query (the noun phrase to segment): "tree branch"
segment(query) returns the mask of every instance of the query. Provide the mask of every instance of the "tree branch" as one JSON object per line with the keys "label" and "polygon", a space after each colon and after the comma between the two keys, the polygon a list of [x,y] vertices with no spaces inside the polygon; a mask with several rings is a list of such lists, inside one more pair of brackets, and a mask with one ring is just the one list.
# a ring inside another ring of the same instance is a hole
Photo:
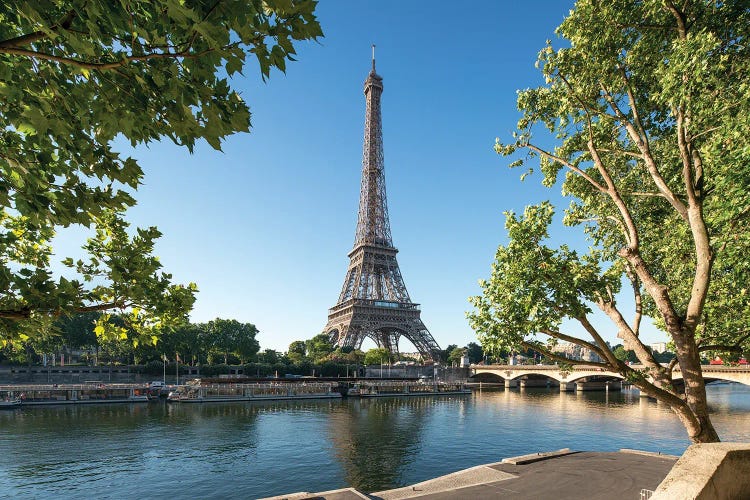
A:
{"label": "tree branch", "polygon": [[112,309],[121,309],[129,307],[131,304],[126,303],[122,302],[112,302],[108,303],[104,303],[90,306],[85,306],[74,308],[75,312],[80,313],[102,311]]}
{"label": "tree branch", "polygon": [[671,383],[671,373],[666,373],[663,367],[656,361],[651,352],[635,334],[614,304],[610,302],[606,303],[601,301],[598,304],[599,308],[611,319],[618,329],[617,336],[623,340],[625,344],[625,348],[633,350],[638,358],[645,366],[654,371],[654,380],[658,387],[663,387]]}
{"label": "tree branch", "polygon": [[17,320],[22,320],[30,318],[32,310],[29,308],[19,308],[21,309],[0,310],[0,318],[6,319]]}
{"label": "tree branch", "polygon": [[639,337],[639,330],[642,317],[642,298],[639,280],[637,275],[628,262],[625,263],[626,275],[630,281],[633,292],[635,307],[635,313],[633,321],[632,331],[636,337]]}
{"label": "tree branch", "polygon": [[604,363],[580,360],[573,360],[557,354],[544,347],[533,344],[525,341],[521,341],[520,344],[524,347],[541,353],[546,357],[563,363],[580,365],[585,366],[590,366],[605,369],[610,369],[610,366]]}
{"label": "tree branch", "polygon": [[686,221],[688,220],[687,209],[682,201],[678,199],[669,187],[660,172],[652,155],[648,144],[639,134],[635,127],[621,110],[605,85],[600,84],[605,99],[608,103],[618,119],[625,127],[630,137],[635,143],[643,155],[644,162],[653,180],[660,192],[662,192],[670,203]]}
{"label": "tree branch", "polygon": [[[10,309],[0,310],[0,318],[20,321],[21,320],[29,319],[34,312],[58,317],[65,313],[62,309],[46,310],[35,310],[29,307],[24,307],[17,309]],[[103,311],[113,309],[124,309],[133,305],[126,302],[108,302],[89,306],[74,307],[72,312],[81,313]]]}
{"label": "tree branch", "polygon": [[606,192],[606,188],[600,184],[581,169],[568,161],[536,146],[530,143],[527,143],[526,147],[546,157],[555,162],[559,163],[564,166],[575,172],[588,181],[593,187],[602,192]]}
{"label": "tree branch", "polygon": [[584,340],[556,331],[549,329],[540,330],[540,333],[562,340],[575,344],[593,351],[597,353],[603,360],[607,358],[598,346]]}
{"label": "tree branch", "polygon": [[[189,47],[183,51],[174,53],[170,52],[152,53],[139,56],[127,56],[117,62],[103,63],[92,63],[80,60],[57,56],[26,49],[10,47],[11,48],[0,48],[0,52],[9,54],[18,55],[52,61],[77,67],[82,69],[99,70],[108,70],[122,67],[132,62],[149,60],[154,59],[168,59],[185,58],[192,59],[200,57],[215,50],[214,48],[207,49],[197,53],[190,53]],[[224,49],[237,45],[239,42],[222,47]]]}
{"label": "tree branch", "polygon": [[632,196],[649,197],[657,197],[666,198],[666,196],[662,193],[640,192],[632,192],[624,194]]}
{"label": "tree branch", "polygon": [[647,149],[650,150],[649,138],[644,128],[641,120],[630,80],[624,67],[620,65],[618,68],[624,83],[627,90],[628,100],[630,108],[633,114],[633,120],[638,130],[639,136],[644,143]]}
{"label": "tree branch", "polygon": [[599,147],[598,150],[604,152],[626,156],[638,159],[643,159],[643,154],[639,153],[628,151],[617,149],[603,148]]}
{"label": "tree branch", "polygon": [[76,10],[71,10],[57,22],[50,27],[49,27],[47,31],[38,31],[10,39],[0,41],[0,48],[12,48],[27,45],[48,36],[48,31],[56,31],[60,29],[67,30],[70,26],[73,20],[77,15]]}
{"label": "tree branch", "polygon": [[671,373],[673,372],[675,366],[678,364],[679,360],[676,356],[675,358],[671,359],[667,368],[668,372]]}
{"label": "tree branch", "polygon": [[698,352],[712,351],[716,351],[737,352],[741,353],[745,351],[741,344],[746,340],[750,339],[750,333],[747,333],[738,340],[733,344],[724,344],[698,345]]}
{"label": "tree branch", "polygon": [[620,194],[612,178],[606,168],[593,141],[593,134],[587,144],[588,149],[597,168],[607,184],[607,193],[617,208],[627,229],[629,237],[629,246],[632,248],[638,248],[639,244],[639,237],[637,228],[629,209]]}
{"label": "tree branch", "polygon": [[601,357],[615,370],[620,366],[621,362],[616,357],[607,344],[596,329],[590,322],[585,315],[580,317],[575,318],[593,338],[601,350]]}
{"label": "tree branch", "polygon": [[667,0],[664,2],[667,10],[672,13],[675,18],[677,22],[677,30],[679,34],[680,38],[686,38],[687,34],[687,28],[686,23],[685,14],[679,10],[677,8],[671,0]]}

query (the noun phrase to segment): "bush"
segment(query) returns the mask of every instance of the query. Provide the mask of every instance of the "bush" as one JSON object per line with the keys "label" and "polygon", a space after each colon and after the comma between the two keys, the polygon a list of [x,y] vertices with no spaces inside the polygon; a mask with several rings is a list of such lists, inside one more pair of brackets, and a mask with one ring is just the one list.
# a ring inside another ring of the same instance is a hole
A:
{"label": "bush", "polygon": [[205,365],[201,366],[200,370],[202,376],[207,377],[212,377],[224,374],[230,374],[231,370],[230,366],[225,364],[217,364],[213,365]]}

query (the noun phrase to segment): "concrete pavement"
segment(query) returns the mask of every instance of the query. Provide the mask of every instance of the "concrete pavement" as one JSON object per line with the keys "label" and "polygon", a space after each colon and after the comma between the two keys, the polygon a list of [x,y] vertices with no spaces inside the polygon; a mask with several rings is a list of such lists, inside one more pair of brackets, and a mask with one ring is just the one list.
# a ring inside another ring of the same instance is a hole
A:
{"label": "concrete pavement", "polygon": [[318,493],[299,493],[274,497],[278,499],[323,499],[366,498],[388,500],[412,498],[451,500],[470,498],[477,500],[504,498],[516,500],[549,499],[559,500],[574,499],[610,500],[615,499],[639,499],[641,489],[655,490],[679,457],[631,450],[622,450],[618,452],[578,452],[566,450],[556,452],[527,455],[467,469],[409,486],[365,495],[352,489],[340,490]]}

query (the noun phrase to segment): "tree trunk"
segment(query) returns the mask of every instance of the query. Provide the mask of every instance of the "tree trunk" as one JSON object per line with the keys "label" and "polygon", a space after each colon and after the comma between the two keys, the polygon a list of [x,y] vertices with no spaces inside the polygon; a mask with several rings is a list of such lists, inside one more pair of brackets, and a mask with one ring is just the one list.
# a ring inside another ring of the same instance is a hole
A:
{"label": "tree trunk", "polygon": [[691,440],[696,443],[720,442],[719,437],[710,420],[704,379],[700,362],[700,355],[695,341],[694,332],[686,331],[690,327],[685,327],[681,332],[671,334],[676,347],[678,361],[685,386],[684,390],[685,400],[696,420],[696,424],[687,429]]}
{"label": "tree trunk", "polygon": [[686,430],[690,439],[694,443],[710,443],[719,442],[720,440],[708,416],[700,417],[696,415],[687,405],[671,405],[671,408],[679,418]]}
{"label": "tree trunk", "polygon": [[720,442],[720,439],[709,418],[707,414],[705,417],[698,417],[701,427],[699,434],[689,436],[694,443],[713,443]]}

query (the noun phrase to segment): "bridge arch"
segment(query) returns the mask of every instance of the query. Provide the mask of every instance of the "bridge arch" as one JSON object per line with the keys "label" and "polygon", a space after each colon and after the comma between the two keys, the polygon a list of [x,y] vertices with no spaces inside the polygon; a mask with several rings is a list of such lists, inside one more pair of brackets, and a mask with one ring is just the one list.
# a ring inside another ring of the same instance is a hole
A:
{"label": "bridge arch", "polygon": [[[750,371],[746,372],[732,372],[711,371],[703,373],[704,382],[708,383],[719,381],[739,383],[745,385],[750,386]],[[682,374],[679,372],[674,372],[672,380],[675,382],[684,383]]]}
{"label": "bridge arch", "polygon": [[481,382],[501,383],[506,380],[501,375],[493,372],[482,372],[476,373],[470,375],[469,379],[476,382],[483,381]]}
{"label": "bridge arch", "polygon": [[516,370],[484,369],[477,367],[473,369],[473,373],[470,377],[478,380],[483,377],[494,376],[502,380],[506,380],[511,381],[521,379],[525,377],[532,377],[540,379],[550,379],[560,383],[564,381],[568,382],[559,371],[553,370],[526,370],[520,371]]}
{"label": "bridge arch", "polygon": [[586,373],[583,374],[573,373],[566,379],[566,382],[571,383],[580,381],[584,380],[588,382],[600,382],[619,381],[624,380],[624,377],[619,374],[607,372],[606,374]]}

